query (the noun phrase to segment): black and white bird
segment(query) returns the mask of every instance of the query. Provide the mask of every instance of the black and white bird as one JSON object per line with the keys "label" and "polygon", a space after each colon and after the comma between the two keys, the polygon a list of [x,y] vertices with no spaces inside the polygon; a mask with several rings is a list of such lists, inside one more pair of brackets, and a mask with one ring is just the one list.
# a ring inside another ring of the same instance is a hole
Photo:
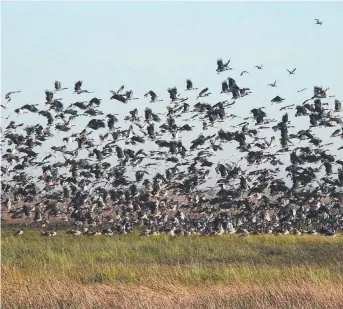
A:
{"label": "black and white bird", "polygon": [[229,60],[225,63],[223,63],[223,61],[221,58],[217,60],[217,67],[216,72],[217,70],[218,74],[221,72],[223,72],[227,70],[231,70],[232,69],[228,67],[230,62],[230,60]]}
{"label": "black and white bird", "polygon": [[187,79],[186,82],[186,91],[189,90],[196,90],[199,88],[194,88],[193,85],[192,81],[189,79]]}
{"label": "black and white bird", "polygon": [[127,100],[136,100],[140,98],[136,97],[133,97],[133,92],[134,91],[131,90],[127,91],[125,95]]}
{"label": "black and white bird", "polygon": [[151,101],[150,101],[151,103],[156,102],[160,102],[164,100],[159,100],[158,97],[154,91],[151,90],[149,91],[146,93],[145,93],[144,97],[146,97],[150,96]]}
{"label": "black and white bird", "polygon": [[39,105],[38,104],[26,104],[20,108],[14,110],[14,112],[18,114],[22,114],[24,110],[26,110],[33,113],[37,113],[38,111],[39,110],[35,107]]}
{"label": "black and white bird", "polygon": [[82,81],[77,81],[74,86],[74,93],[78,94],[85,93],[92,93],[95,91],[91,92],[90,91],[81,89],[82,85]]}
{"label": "black and white bird", "polygon": [[112,100],[114,99],[123,103],[127,103],[127,101],[128,99],[122,95],[117,93],[113,93],[113,94],[110,99]]}
{"label": "black and white bird", "polygon": [[55,91],[55,92],[65,90],[69,89],[67,87],[63,87],[62,89],[61,84],[61,82],[56,80],[55,81],[54,85]]}

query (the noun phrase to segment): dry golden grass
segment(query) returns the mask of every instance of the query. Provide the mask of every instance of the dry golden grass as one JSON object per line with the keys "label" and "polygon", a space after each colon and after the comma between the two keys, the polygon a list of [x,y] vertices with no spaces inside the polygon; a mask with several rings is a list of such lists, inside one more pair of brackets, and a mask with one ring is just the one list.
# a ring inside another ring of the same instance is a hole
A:
{"label": "dry golden grass", "polygon": [[198,308],[343,308],[343,237],[329,238],[321,236],[275,236],[267,235],[244,238],[235,236],[174,238],[165,236],[151,237],[140,237],[133,235],[123,237],[72,237],[61,231],[56,237],[47,239],[40,236],[38,231],[26,231],[22,237],[13,237],[13,231],[2,231],[2,308]]}

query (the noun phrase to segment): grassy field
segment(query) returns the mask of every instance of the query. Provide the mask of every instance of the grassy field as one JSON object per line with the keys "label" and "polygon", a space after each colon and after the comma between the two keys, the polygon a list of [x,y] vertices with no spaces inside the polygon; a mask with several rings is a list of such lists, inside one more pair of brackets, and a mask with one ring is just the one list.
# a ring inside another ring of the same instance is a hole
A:
{"label": "grassy field", "polygon": [[140,237],[135,234],[123,237],[87,236],[73,237],[61,231],[56,237],[48,238],[42,237],[38,231],[26,231],[21,237],[13,237],[13,231],[3,230],[1,235],[2,243],[2,308],[161,308],[299,308],[343,308],[343,237],[329,238],[322,236],[275,236],[269,235],[242,237],[228,235],[217,237],[187,237],[182,238],[163,236]]}

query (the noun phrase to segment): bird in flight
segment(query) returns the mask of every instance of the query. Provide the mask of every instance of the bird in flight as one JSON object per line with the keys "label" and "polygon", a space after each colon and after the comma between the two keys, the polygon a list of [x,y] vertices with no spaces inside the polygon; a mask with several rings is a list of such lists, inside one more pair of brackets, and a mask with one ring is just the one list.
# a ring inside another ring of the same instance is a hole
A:
{"label": "bird in flight", "polygon": [[197,99],[201,97],[205,97],[211,94],[211,93],[206,91],[208,91],[208,88],[204,88],[199,94],[197,98]]}
{"label": "bird in flight", "polygon": [[54,84],[55,90],[55,92],[64,90],[68,89],[67,87],[63,87],[62,89],[61,84],[61,82],[56,80]]}
{"label": "bird in flight", "polygon": [[87,90],[83,90],[81,89],[82,85],[82,81],[77,81],[75,84],[74,89],[74,93],[78,94],[85,93],[92,93],[95,91],[91,92]]}
{"label": "bird in flight", "polygon": [[6,98],[7,102],[5,106],[3,105],[0,106],[4,108],[5,109],[6,109],[8,105],[11,100],[11,95],[16,93],[20,93],[22,91],[12,91],[10,92],[5,95],[5,100]]}
{"label": "bird in flight", "polygon": [[281,96],[277,96],[270,101],[273,103],[280,103],[286,99],[279,97]]}
{"label": "bird in flight", "polygon": [[112,97],[109,99],[113,100],[114,99],[123,103],[127,103],[128,98],[126,98],[122,95],[117,93],[112,92]]}
{"label": "bird in flight", "polygon": [[267,85],[273,87],[278,87],[276,85],[276,81],[273,82],[275,83],[269,84]]}
{"label": "bird in flight", "polygon": [[285,106],[280,108],[280,111],[282,111],[290,108],[294,106],[296,104],[290,104],[292,105]]}
{"label": "bird in flight", "polygon": [[259,66],[257,65],[255,66],[257,69],[262,70],[263,64]]}
{"label": "bird in flight", "polygon": [[226,70],[232,70],[232,68],[229,68],[229,66],[230,60],[229,60],[225,63],[223,63],[223,60],[221,58],[217,60],[217,66],[218,66],[216,70],[218,73],[218,75],[221,71],[222,72]]}
{"label": "bird in flight", "polygon": [[194,88],[193,85],[192,81],[189,79],[187,79],[186,82],[186,91],[189,90],[195,90],[198,88]]}
{"label": "bird in flight", "polygon": [[315,24],[322,25],[322,23],[323,22],[319,21],[319,19],[313,19],[315,20]]}
{"label": "bird in flight", "polygon": [[243,76],[244,73],[251,74],[247,71],[242,71],[240,75],[241,76]]}
{"label": "bird in flight", "polygon": [[293,75],[295,73],[296,69],[295,67],[292,71],[291,71],[287,69],[286,69],[290,75]]}
{"label": "bird in flight", "polygon": [[299,90],[296,92],[300,92],[299,93],[304,91],[308,89],[306,88],[304,88]]}

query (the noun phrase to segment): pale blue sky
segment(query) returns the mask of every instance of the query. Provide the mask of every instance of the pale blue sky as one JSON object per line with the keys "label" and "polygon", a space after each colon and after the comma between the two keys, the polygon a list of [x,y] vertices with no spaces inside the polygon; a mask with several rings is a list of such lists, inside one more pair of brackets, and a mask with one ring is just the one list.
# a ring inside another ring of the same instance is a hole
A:
{"label": "pale blue sky", "polygon": [[[83,79],[85,87],[90,86],[98,95],[122,83],[131,87],[138,94],[144,93],[148,87],[163,91],[167,87],[175,84],[183,90],[186,77],[190,76],[199,87],[209,85],[215,87],[225,77],[214,74],[217,57],[230,58],[234,70],[229,74],[237,76],[243,68],[260,76],[267,83],[277,79],[281,87],[283,81],[289,83],[283,87],[292,87],[301,80],[301,86],[309,86],[315,83],[329,84],[333,92],[338,93],[341,84],[339,76],[343,68],[343,43],[340,38],[343,33],[343,2],[286,2],[282,3],[272,2],[145,2],[6,2],[2,4],[2,94],[19,87],[27,99],[49,87],[55,78],[71,86],[77,79]],[[297,67],[297,73],[290,83],[285,69]],[[246,77],[245,81],[252,88],[260,84],[256,77]],[[252,66],[264,63],[264,72],[257,72]],[[323,20],[323,27],[314,25],[314,17]]]}
{"label": "pale blue sky", "polygon": [[[125,106],[110,100],[110,89],[116,90],[123,84],[126,89],[133,89],[135,96],[141,96],[150,89],[169,102],[167,88],[174,85],[183,93],[186,78],[191,77],[195,87],[201,88],[209,87],[213,95],[208,101],[215,102],[227,98],[219,95],[222,81],[229,76],[235,78],[239,86],[252,88],[253,95],[239,100],[230,112],[245,116],[253,107],[270,105],[270,101],[276,94],[286,98],[287,104],[300,103],[312,95],[312,86],[317,85],[329,87],[339,100],[343,98],[342,80],[343,62],[343,2],[195,2],[9,2],[1,3],[2,10],[1,53],[2,66],[1,91],[2,99],[7,92],[22,89],[22,93],[13,96],[10,109],[17,108],[27,103],[36,103],[44,106],[44,90],[53,88],[54,79],[59,80],[71,89],[55,96],[62,96],[65,104],[92,98],[92,94],[72,95],[74,83],[81,78],[85,89],[94,90],[96,96],[103,99],[102,108],[105,112],[118,112],[119,108],[124,114],[138,106],[141,111],[148,105],[148,99],[134,101]],[[220,57],[230,60],[233,71],[216,75],[216,60]],[[279,119],[283,112],[278,112],[279,106],[274,106],[267,110],[267,115]],[[22,121],[46,121],[43,117],[36,118],[29,114],[21,116]],[[285,69],[298,68],[295,75],[289,76]],[[314,25],[314,17],[324,21],[322,26]],[[197,93],[187,94],[194,105]],[[250,71],[251,75],[239,76],[242,70]],[[277,80],[278,88],[266,87]],[[308,87],[308,91],[298,94],[296,90]],[[160,107],[156,107],[157,111],[164,111],[167,102]],[[263,64],[263,71],[259,71],[253,66]],[[293,118],[294,110],[288,113]],[[304,118],[296,120],[302,122]]]}

